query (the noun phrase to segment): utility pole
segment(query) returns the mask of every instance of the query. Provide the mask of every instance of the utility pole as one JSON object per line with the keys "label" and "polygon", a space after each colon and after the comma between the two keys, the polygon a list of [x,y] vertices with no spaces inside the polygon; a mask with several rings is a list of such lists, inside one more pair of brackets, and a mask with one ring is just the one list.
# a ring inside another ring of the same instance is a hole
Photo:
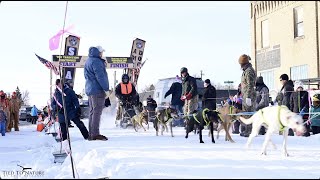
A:
{"label": "utility pole", "polygon": [[202,72],[204,71],[200,70],[200,77],[202,81],[202,75],[204,75]]}

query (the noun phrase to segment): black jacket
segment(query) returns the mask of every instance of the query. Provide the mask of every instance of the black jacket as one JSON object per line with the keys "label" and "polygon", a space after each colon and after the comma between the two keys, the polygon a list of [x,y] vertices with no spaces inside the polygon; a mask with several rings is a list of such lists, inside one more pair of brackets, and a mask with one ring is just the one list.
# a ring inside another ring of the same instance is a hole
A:
{"label": "black jacket", "polygon": [[280,93],[278,95],[276,99],[279,105],[284,105],[288,107],[290,110],[290,98],[291,94],[294,90],[294,86],[292,81],[290,80],[286,82],[283,86]]}
{"label": "black jacket", "polygon": [[147,110],[150,111],[155,111],[156,107],[157,109],[157,104],[155,100],[152,98],[147,98]]}
{"label": "black jacket", "polygon": [[[298,92],[293,92],[290,97],[290,109],[291,111],[296,113],[300,113],[300,112],[304,107],[308,110],[309,109],[308,92],[306,91],[296,91]],[[300,100],[299,99],[300,97]],[[300,102],[300,105],[299,103]]]}
{"label": "black jacket", "polygon": [[207,108],[211,110],[215,110],[216,108],[216,91],[215,87],[210,84],[206,87],[202,98],[203,108]]}
{"label": "black jacket", "polygon": [[171,86],[169,90],[165,93],[165,98],[171,94],[172,94],[171,103],[171,105],[176,105],[183,106],[184,102],[179,98],[181,98],[182,90],[182,84],[178,82],[174,82]]}

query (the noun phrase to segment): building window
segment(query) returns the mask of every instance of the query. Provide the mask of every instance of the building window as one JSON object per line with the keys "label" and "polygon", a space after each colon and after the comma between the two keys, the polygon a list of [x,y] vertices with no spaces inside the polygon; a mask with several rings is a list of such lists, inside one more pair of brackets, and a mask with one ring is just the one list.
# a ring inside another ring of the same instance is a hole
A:
{"label": "building window", "polygon": [[270,47],[269,46],[269,27],[268,20],[265,20],[261,22],[261,32],[262,44],[262,48]]}
{"label": "building window", "polygon": [[290,68],[290,74],[291,80],[294,80],[292,81],[296,80],[307,79],[308,77],[308,65],[302,65],[300,66],[295,66]]}
{"label": "building window", "polygon": [[299,37],[304,35],[303,18],[303,9],[300,5],[300,7],[294,8],[294,38]]}
{"label": "building window", "polygon": [[263,78],[263,80],[266,85],[269,89],[269,91],[274,90],[275,88],[274,70],[267,70],[269,71],[264,71],[260,73],[260,76],[264,77]]}

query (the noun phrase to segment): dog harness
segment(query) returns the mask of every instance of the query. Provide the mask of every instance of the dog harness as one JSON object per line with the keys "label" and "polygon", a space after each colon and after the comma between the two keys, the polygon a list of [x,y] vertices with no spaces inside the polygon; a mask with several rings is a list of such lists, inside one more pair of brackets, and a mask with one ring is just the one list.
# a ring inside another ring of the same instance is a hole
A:
{"label": "dog harness", "polygon": [[[283,106],[278,106],[278,117],[280,128],[280,130],[278,131],[283,132],[285,128],[285,127],[281,122],[280,115],[280,111],[282,107]],[[263,119],[263,122],[269,126],[266,120],[265,119],[264,115],[263,114],[263,110],[261,109],[259,110]]]}
{"label": "dog harness", "polygon": [[[205,113],[211,110],[207,109],[209,108],[204,108],[206,109],[203,109],[202,113],[202,117],[206,124],[205,126],[208,126],[209,125],[209,121]],[[195,120],[196,121],[200,124],[200,122],[197,118],[198,113],[194,113],[193,116],[193,117]]]}

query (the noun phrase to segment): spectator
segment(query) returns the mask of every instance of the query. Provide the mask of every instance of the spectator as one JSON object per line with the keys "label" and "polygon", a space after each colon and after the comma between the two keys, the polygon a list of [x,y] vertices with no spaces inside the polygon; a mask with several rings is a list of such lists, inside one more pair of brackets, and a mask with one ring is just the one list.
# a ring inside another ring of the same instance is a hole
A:
{"label": "spectator", "polygon": [[3,137],[4,135],[5,137],[6,129],[6,120],[7,122],[6,113],[4,111],[2,106],[0,106],[0,131]]}
{"label": "spectator", "polygon": [[[255,89],[256,75],[255,71],[252,66],[252,64],[248,61],[252,59],[247,55],[244,54],[239,57],[239,63],[243,71],[243,73],[241,79],[241,87],[242,99],[243,99],[242,103],[242,107],[243,111],[248,112],[253,112],[255,111],[256,103],[256,94]],[[243,122],[242,124],[244,130],[245,131],[240,133],[240,136],[248,137],[251,133],[252,129],[252,124],[246,126]]]}
{"label": "spectator", "polygon": [[310,114],[311,127],[313,134],[319,134],[320,132],[320,94],[315,94],[312,98],[313,104],[311,105]]}
{"label": "spectator", "polygon": [[[309,115],[307,114],[309,111],[309,107],[308,92],[303,90],[303,83],[300,81],[295,81],[294,86],[294,88],[295,92],[291,93],[290,98],[290,110],[293,112],[301,114],[305,122],[306,120],[307,122]],[[308,124],[306,122],[305,124],[306,132],[302,135],[305,136],[310,136],[309,128],[310,130],[310,128]]]}
{"label": "spectator", "polygon": [[188,70],[186,67],[182,67],[180,71],[181,72],[182,84],[182,93],[181,100],[184,101],[184,115],[190,115],[195,111],[198,109],[198,94],[196,80],[195,78],[189,75]]}
{"label": "spectator", "polygon": [[203,108],[207,108],[211,110],[216,110],[216,91],[215,87],[211,85],[211,83],[209,79],[206,79],[204,82],[205,91],[204,92],[202,99],[203,103],[201,104],[203,104]]}
{"label": "spectator", "polygon": [[[11,123],[10,114],[10,102],[8,98],[6,97],[6,93],[2,92],[4,91],[2,89],[0,92],[0,105],[6,114],[6,120],[7,118],[6,125],[6,132],[10,132],[12,130],[9,127]],[[11,126],[12,128],[12,125]]]}
{"label": "spectator", "polygon": [[[19,131],[19,111],[21,107],[21,102],[17,97],[16,92],[13,92],[10,103],[11,109],[10,111],[11,115],[10,113],[11,122],[15,123],[14,124],[14,127],[15,131]],[[10,124],[9,125],[9,129],[13,128],[12,127],[12,123]]]}
{"label": "spectator", "polygon": [[[60,92],[60,89],[59,91],[58,87],[62,87],[61,82],[61,80],[60,79],[56,79],[56,83],[55,81],[56,86],[58,86],[55,90],[54,94],[55,96],[56,98],[57,96]],[[71,123],[70,119],[68,119],[68,124],[69,128],[73,128],[74,127]],[[54,118],[57,114],[57,112],[53,111],[52,110],[53,114],[53,116]],[[54,99],[51,100],[54,101]],[[53,106],[52,108],[54,108]]]}
{"label": "spectator", "polygon": [[183,108],[184,102],[180,99],[182,92],[182,88],[181,79],[177,74],[175,81],[170,87],[170,88],[165,94],[164,98],[169,97],[167,96],[171,95],[171,107],[175,108],[180,114],[183,113],[182,106]]}
{"label": "spectator", "polygon": [[106,71],[106,63],[102,56],[105,51],[101,46],[95,47],[89,47],[89,58],[85,61],[84,74],[86,82],[85,83],[85,91],[88,97],[90,113],[89,114],[89,140],[109,140],[106,136],[100,134],[100,122],[102,111],[105,106],[105,102],[108,97],[109,99],[109,86],[108,75]]}
{"label": "spectator", "polygon": [[[71,121],[73,121],[79,129],[84,139],[88,139],[89,135],[88,131],[86,127],[82,121],[80,119],[81,111],[78,99],[74,91],[66,85],[65,84],[63,88],[61,84],[61,82],[58,87],[62,89],[66,96],[64,96],[64,105],[62,99],[62,94],[60,91],[57,93],[55,95],[56,100],[52,101],[52,105],[54,111],[58,112],[58,118],[61,130],[62,136],[62,140],[64,145],[67,144],[67,143],[68,135],[67,131],[66,122]],[[66,111],[66,118],[65,116],[64,111]]]}
{"label": "spectator", "polygon": [[156,102],[151,96],[150,94],[149,97],[147,99],[147,107],[146,107],[148,114],[148,119],[150,120],[151,118],[155,118],[156,114],[156,112],[155,112],[157,107],[157,103]]}
{"label": "spectator", "polygon": [[[256,106],[257,104],[256,111],[257,111],[264,108],[269,106],[269,89],[265,84],[262,76],[258,76],[256,82]],[[259,135],[264,135],[266,132],[265,127],[263,126],[261,126],[259,133]]]}
{"label": "spectator", "polygon": [[31,122],[32,124],[36,124],[36,123],[38,116],[38,110],[35,105],[34,105],[31,110]]}
{"label": "spectator", "polygon": [[[234,105],[234,107],[240,110],[242,110],[242,101],[241,86],[241,82],[238,86],[237,93],[234,97],[230,97],[230,99],[228,99],[228,101],[229,105]],[[240,133],[239,129],[241,124],[239,120],[237,120],[234,122],[233,129],[232,133],[234,134],[238,134]],[[244,132],[245,130],[245,126],[241,126],[242,127],[241,132]]]}
{"label": "spectator", "polygon": [[[289,80],[289,78],[287,74],[283,74],[280,76],[280,80],[283,86],[282,87],[276,98],[278,105],[284,105],[288,107],[289,110],[290,108],[290,98],[291,94],[294,90],[294,86],[292,80]],[[292,129],[289,129],[289,131],[288,135],[290,136],[294,136],[294,133]],[[281,132],[280,133],[281,135]]]}

